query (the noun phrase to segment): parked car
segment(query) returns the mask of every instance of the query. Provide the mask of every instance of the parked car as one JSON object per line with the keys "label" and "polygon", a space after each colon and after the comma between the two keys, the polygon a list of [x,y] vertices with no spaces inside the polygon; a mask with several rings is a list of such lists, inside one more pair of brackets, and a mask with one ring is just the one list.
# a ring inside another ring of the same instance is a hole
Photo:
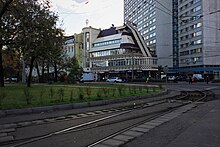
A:
{"label": "parked car", "polygon": [[174,76],[168,76],[168,80],[173,81],[177,78]]}
{"label": "parked car", "polygon": [[118,77],[111,77],[107,79],[106,82],[118,82],[116,83],[121,82],[122,82],[122,79]]}
{"label": "parked car", "polygon": [[9,77],[11,78],[6,78],[6,81],[17,82],[18,80],[18,78],[16,77]]}

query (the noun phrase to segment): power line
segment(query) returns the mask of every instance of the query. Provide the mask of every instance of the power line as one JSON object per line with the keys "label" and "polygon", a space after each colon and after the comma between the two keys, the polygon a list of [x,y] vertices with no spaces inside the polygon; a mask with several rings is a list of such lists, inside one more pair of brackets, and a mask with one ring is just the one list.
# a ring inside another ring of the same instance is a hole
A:
{"label": "power line", "polygon": [[157,0],[154,0],[167,10],[172,13],[173,13],[170,9],[165,6]]}
{"label": "power line", "polygon": [[216,10],[218,11],[214,11],[209,13],[210,15],[220,12],[220,10]]}

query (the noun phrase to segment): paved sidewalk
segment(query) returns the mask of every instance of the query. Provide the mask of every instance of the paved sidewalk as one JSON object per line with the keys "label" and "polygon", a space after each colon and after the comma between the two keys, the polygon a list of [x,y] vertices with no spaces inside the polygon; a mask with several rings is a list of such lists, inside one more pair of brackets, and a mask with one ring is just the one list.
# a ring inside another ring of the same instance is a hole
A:
{"label": "paved sidewalk", "polygon": [[205,116],[201,118],[201,120],[194,124],[181,134],[167,146],[170,147],[219,147],[220,145],[220,100],[218,101],[217,101],[213,104],[212,102],[212,104],[214,107],[204,115]]}
{"label": "paved sidewalk", "polygon": [[130,142],[122,147],[219,147],[220,145],[220,99],[211,101],[201,105],[182,115],[173,120],[158,127],[138,138]]}

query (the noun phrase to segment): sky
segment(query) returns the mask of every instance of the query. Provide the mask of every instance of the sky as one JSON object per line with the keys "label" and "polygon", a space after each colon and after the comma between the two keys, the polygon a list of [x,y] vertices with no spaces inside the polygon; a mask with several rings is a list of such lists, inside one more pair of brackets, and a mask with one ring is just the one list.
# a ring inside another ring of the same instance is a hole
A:
{"label": "sky", "polygon": [[[123,0],[51,0],[53,6],[52,10],[58,13],[59,19],[59,27],[61,24],[61,26],[65,31],[66,35],[72,35],[75,33],[80,33],[83,27],[90,26],[94,27],[95,28],[107,29],[111,27],[113,23],[115,27],[116,26],[122,26],[123,24]],[[86,20],[88,20],[88,25],[86,25]]]}

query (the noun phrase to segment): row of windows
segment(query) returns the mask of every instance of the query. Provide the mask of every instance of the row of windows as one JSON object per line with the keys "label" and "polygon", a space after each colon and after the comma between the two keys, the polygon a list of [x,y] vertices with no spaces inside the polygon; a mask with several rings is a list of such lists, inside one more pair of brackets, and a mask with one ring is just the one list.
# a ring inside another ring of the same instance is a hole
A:
{"label": "row of windows", "polygon": [[[136,23],[139,19],[140,21],[138,23],[139,26],[142,22],[147,20],[154,16],[155,16],[156,12],[156,10],[154,11],[147,16],[141,15],[137,17],[136,18],[134,14],[134,16],[130,16],[128,20],[131,21],[132,21],[133,18],[135,18],[133,21],[133,23]],[[144,19],[141,18],[144,16]],[[125,19],[126,19],[126,18],[125,17]]]}
{"label": "row of windows", "polygon": [[117,39],[115,40],[105,41],[103,42],[95,43],[94,42],[93,47],[97,47],[109,45],[121,43],[121,39]]}
{"label": "row of windows", "polygon": [[148,29],[144,31],[143,30],[143,34],[145,34],[151,31],[156,29],[156,26],[155,25],[153,26]]}
{"label": "row of windows", "polygon": [[144,36],[144,40],[146,40],[156,36],[156,32],[155,32],[151,34],[146,36],[145,38]]}
{"label": "row of windows", "polygon": [[108,66],[112,67],[119,66],[124,66],[139,65],[155,64],[157,64],[157,60],[155,59],[139,59],[133,58],[135,59],[130,58],[128,59],[119,59],[115,60],[103,61],[98,61],[92,62],[92,67],[104,67]]}
{"label": "row of windows", "polygon": [[156,43],[156,39],[149,41],[145,44],[150,45],[151,45]]}
{"label": "row of windows", "polygon": [[[179,10],[181,11],[186,9],[192,5],[197,3],[201,1],[202,0],[192,0],[192,1],[188,3],[181,7],[180,8]],[[181,1],[180,3],[182,3]]]}
{"label": "row of windows", "polygon": [[185,32],[187,32],[191,30],[193,30],[197,28],[199,28],[203,25],[201,24],[203,23],[199,22],[195,24],[192,24],[191,26],[181,29],[180,29],[179,33],[181,34]]}
{"label": "row of windows", "polygon": [[[151,12],[151,10],[154,10],[155,4],[151,4],[149,8],[145,8],[149,5],[148,3],[144,4],[140,3],[141,4],[143,4],[139,6],[139,5],[136,7],[131,11],[129,10],[131,9],[129,6],[128,10],[125,6],[125,20],[129,19],[130,21],[132,18],[136,18],[137,15],[140,14],[141,14],[141,15],[137,17],[138,20],[142,18],[143,16],[144,15],[145,15]],[[130,12],[128,15],[127,12]],[[153,15],[153,13],[149,14],[152,15]],[[146,12],[141,12],[144,11]]]}
{"label": "row of windows", "polygon": [[[137,5],[137,2],[138,4],[139,0],[133,0],[132,2],[132,0],[128,2],[125,2],[125,13],[126,15],[128,11],[129,13],[131,9],[132,10],[133,7],[134,9],[135,10],[141,8],[141,6],[144,6],[144,8],[148,6],[149,6],[149,3],[152,7],[151,2],[152,4],[153,0],[145,0],[141,2]],[[137,12],[139,13],[142,11],[140,10]],[[131,14],[132,13],[128,14],[131,15]]]}
{"label": "row of windows", "polygon": [[202,61],[202,57],[193,57],[191,58],[181,59],[180,62],[182,64],[196,64],[197,62],[201,62]]}
{"label": "row of windows", "polygon": [[185,14],[180,15],[180,18],[183,23],[186,23],[191,21],[196,20],[202,17],[202,16],[201,12],[200,14],[192,15],[192,12],[193,14],[196,8],[192,9],[191,10],[184,13]]}
{"label": "row of windows", "polygon": [[180,37],[180,41],[183,41],[194,37],[201,36],[202,35],[202,31],[196,31],[198,32],[191,33],[191,34]]}
{"label": "row of windows", "polygon": [[152,64],[156,64],[156,60],[152,60],[140,59],[133,59],[133,63],[132,64],[132,59],[121,59],[117,60],[112,60],[108,61],[108,66],[122,66],[137,65],[141,65]]}
{"label": "row of windows", "polygon": [[[153,19],[147,22],[145,22],[149,18],[147,17],[147,19],[144,19],[144,21],[140,21],[140,22],[138,22],[138,25],[139,27],[138,27],[138,31],[141,31],[143,29],[154,23],[154,22],[156,22],[156,18],[153,18]],[[142,22],[145,22],[145,23]],[[143,25],[143,24],[145,24]],[[143,24],[142,24],[143,23]]]}
{"label": "row of windows", "polygon": [[180,25],[182,26],[187,25],[187,24],[200,19],[202,16],[202,14],[198,14],[192,17],[188,17],[187,19],[181,19]]}
{"label": "row of windows", "polygon": [[188,51],[190,50],[186,51],[180,52],[180,56],[186,56],[184,55],[194,54],[201,53],[202,52],[202,48],[197,48],[192,50]]}
{"label": "row of windows", "polygon": [[115,49],[113,50],[108,50],[96,52],[90,53],[90,57],[99,57],[112,55],[125,54],[126,52],[126,50],[124,49]]}
{"label": "row of windows", "polygon": [[190,46],[191,45],[197,45],[202,44],[202,40],[200,39],[193,41],[181,44],[180,47],[181,48],[186,48]]}

